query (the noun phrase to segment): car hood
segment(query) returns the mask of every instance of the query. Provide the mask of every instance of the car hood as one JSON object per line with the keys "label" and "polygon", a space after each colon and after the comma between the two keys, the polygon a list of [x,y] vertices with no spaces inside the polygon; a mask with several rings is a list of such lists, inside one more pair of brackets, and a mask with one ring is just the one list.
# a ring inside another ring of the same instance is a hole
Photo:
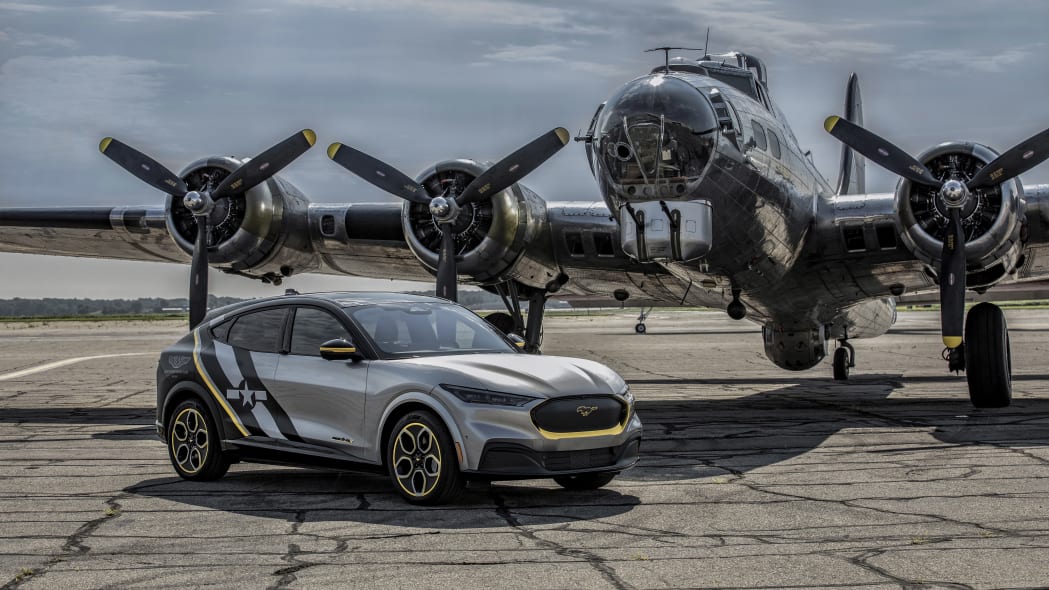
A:
{"label": "car hood", "polygon": [[547,397],[588,394],[620,394],[626,386],[625,382],[616,372],[602,364],[587,360],[565,357],[519,354],[466,354],[405,359],[398,362],[432,372],[431,377],[435,385],[442,383],[527,395]]}

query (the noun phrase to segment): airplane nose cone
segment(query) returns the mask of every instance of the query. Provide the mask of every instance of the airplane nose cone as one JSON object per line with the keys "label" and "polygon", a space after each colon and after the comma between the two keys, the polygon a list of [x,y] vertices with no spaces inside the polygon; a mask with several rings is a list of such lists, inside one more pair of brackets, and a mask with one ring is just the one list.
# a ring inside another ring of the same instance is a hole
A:
{"label": "airplane nose cone", "polygon": [[698,89],[682,80],[661,74],[654,74],[630,82],[608,100],[596,128],[596,162],[610,187],[620,199],[627,201],[690,199],[692,191],[699,182],[713,154],[717,139],[718,119],[710,102]]}

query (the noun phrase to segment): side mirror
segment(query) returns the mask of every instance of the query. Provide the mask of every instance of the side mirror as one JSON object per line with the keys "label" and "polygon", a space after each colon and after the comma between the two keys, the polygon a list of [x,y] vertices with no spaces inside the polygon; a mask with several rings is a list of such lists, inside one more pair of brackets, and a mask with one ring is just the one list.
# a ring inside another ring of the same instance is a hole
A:
{"label": "side mirror", "polygon": [[519,335],[515,333],[508,333],[507,337],[517,348],[523,350],[526,345],[525,339]]}
{"label": "side mirror", "polygon": [[333,339],[322,344],[319,349],[321,357],[326,360],[351,360],[361,358],[361,355],[354,343],[346,339]]}

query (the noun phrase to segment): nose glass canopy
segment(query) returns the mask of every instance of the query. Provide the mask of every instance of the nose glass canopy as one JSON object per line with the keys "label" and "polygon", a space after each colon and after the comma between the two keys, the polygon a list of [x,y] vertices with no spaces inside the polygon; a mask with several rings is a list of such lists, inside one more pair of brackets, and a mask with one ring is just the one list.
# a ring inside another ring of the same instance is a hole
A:
{"label": "nose glass canopy", "polygon": [[619,197],[628,200],[684,198],[699,181],[715,147],[718,120],[712,106],[699,90],[683,81],[660,73],[630,82],[608,101],[597,125],[598,144],[596,162]]}

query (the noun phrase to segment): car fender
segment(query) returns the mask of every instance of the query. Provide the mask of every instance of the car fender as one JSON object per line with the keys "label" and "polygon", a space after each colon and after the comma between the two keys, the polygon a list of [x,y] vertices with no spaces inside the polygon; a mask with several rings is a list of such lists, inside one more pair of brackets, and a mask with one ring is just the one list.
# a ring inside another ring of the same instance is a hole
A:
{"label": "car fender", "polygon": [[159,417],[162,428],[166,428],[169,413],[172,409],[172,401],[178,393],[186,391],[194,393],[207,407],[219,430],[220,438],[224,441],[231,437],[226,435],[231,431],[238,434],[233,438],[240,438],[236,428],[231,425],[226,415],[218,405],[213,396],[203,387],[194,381],[184,380],[173,385],[164,396],[163,407]]}
{"label": "car fender", "polygon": [[[462,434],[452,415],[438,399],[426,393],[412,391],[402,394],[388,404],[381,417],[375,437],[376,443],[381,443],[383,432],[390,416],[399,408],[408,403],[418,403],[424,405],[438,415],[448,429],[453,441],[457,446],[462,455],[461,468],[466,470],[470,464]],[[386,449],[379,449],[380,461]]]}

